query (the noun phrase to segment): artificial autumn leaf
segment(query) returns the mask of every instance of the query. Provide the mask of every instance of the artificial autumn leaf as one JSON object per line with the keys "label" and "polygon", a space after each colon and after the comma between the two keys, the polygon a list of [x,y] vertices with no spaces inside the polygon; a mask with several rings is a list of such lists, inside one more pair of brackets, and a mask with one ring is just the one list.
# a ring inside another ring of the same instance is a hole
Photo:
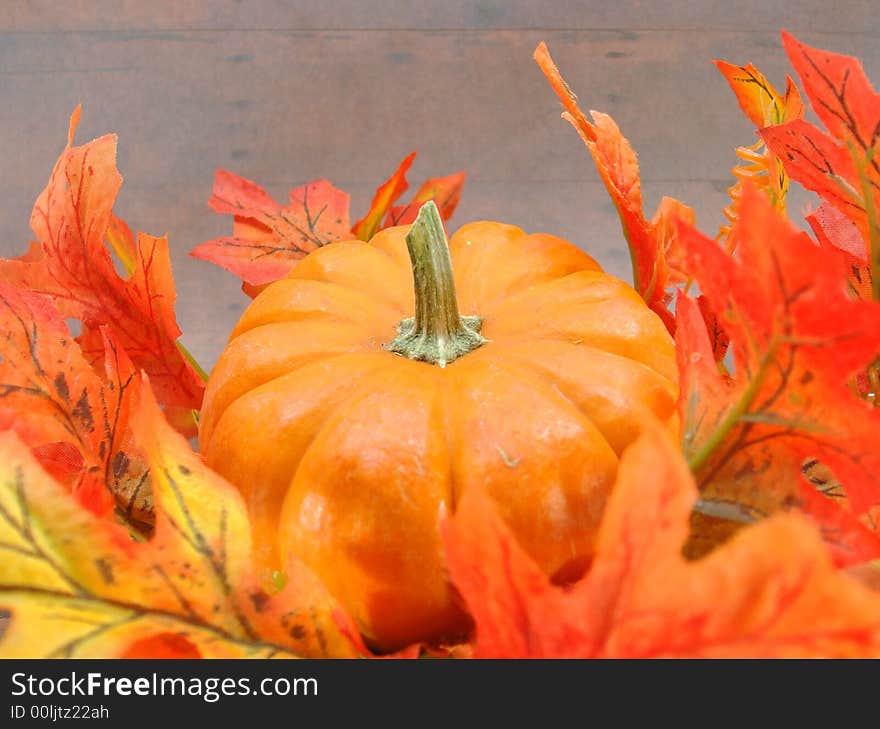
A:
{"label": "artificial autumn leaf", "polygon": [[611,117],[596,111],[590,112],[594,122],[589,121],[577,105],[577,98],[560,74],[545,45],[542,41],[534,51],[534,58],[565,108],[563,117],[572,124],[586,145],[618,212],[629,248],[632,261],[634,285],[650,307],[663,319],[670,331],[674,331],[674,319],[669,309],[671,297],[665,288],[676,280],[671,274],[666,255],[668,249],[676,245],[673,227],[664,220],[672,213],[692,218],[692,211],[677,201],[664,199],[653,221],[649,222],[644,217],[638,164],[636,154]]}
{"label": "artificial autumn leaf", "polygon": [[369,241],[381,227],[381,222],[392,210],[393,205],[408,187],[406,174],[416,156],[416,152],[412,152],[404,159],[391,177],[376,190],[370,208],[365,217],[355,223],[351,230],[355,238],[365,241]]}
{"label": "artificial autumn leaf", "polygon": [[707,329],[713,355],[716,362],[722,363],[727,353],[730,343],[730,339],[720,322],[705,296],[698,296],[697,303],[701,315]]}
{"label": "artificial autumn leaf", "polygon": [[316,248],[337,240],[346,240],[351,237],[349,215],[349,195],[321,179],[290,190],[287,207],[275,202],[268,193],[255,183],[224,170],[218,170],[209,204],[216,212],[234,215],[233,236],[215,239],[199,245],[191,252],[191,256],[212,262],[232,272],[252,287],[261,287],[284,276],[297,261]]}
{"label": "artificial autumn leaf", "polygon": [[[809,47],[783,31],[783,44],[802,81],[811,104],[830,135],[801,119],[762,130],[761,136],[779,158],[790,176],[818,194],[850,219],[858,228],[864,241],[870,241],[871,271],[880,271],[880,163],[877,158],[880,123],[880,94],[874,91],[857,58]],[[873,282],[873,298],[880,301],[880,280]]]}
{"label": "artificial autumn leaf", "polygon": [[854,297],[865,300],[872,300],[871,271],[867,258],[865,242],[855,224],[836,208],[828,203],[822,203],[816,210],[805,217],[821,245],[839,258],[848,271],[848,280],[850,291]]}
{"label": "artificial autumn leaf", "polygon": [[50,299],[0,282],[0,333],[3,355],[0,365],[0,430],[11,429],[28,445],[41,464],[70,490],[81,504],[97,514],[105,514],[116,503],[128,519],[140,523],[152,521],[148,481],[149,473],[132,442],[130,422],[135,397],[132,382],[136,375],[131,363],[109,330],[101,329],[104,366],[103,379],[87,362]]}
{"label": "artificial autumn leaf", "polygon": [[[778,125],[790,120],[804,118],[805,106],[791,78],[787,76],[785,93],[781,95],[754,65],[738,66],[716,59],[715,64],[730,85],[743,111],[758,129],[772,125]],[[754,146],[736,148],[736,154],[746,163],[733,169],[737,182],[727,190],[733,202],[723,212],[731,224],[736,220],[738,202],[741,196],[743,181],[747,180],[763,190],[776,208],[784,213],[789,181],[782,165],[769,150],[761,150],[765,143],[759,140]],[[729,250],[735,249],[735,241],[730,239],[731,226],[722,226],[721,234],[727,241]]]}
{"label": "artificial autumn leaf", "polygon": [[0,654],[4,657],[68,657],[181,654],[208,657],[358,655],[361,648],[346,635],[354,628],[311,574],[294,561],[288,566],[286,588],[272,594],[257,581],[251,562],[250,525],[238,491],[206,467],[183,438],[165,422],[146,381],[137,380],[139,400],[135,425],[137,442],[146,452],[151,470],[156,511],[156,530],[150,542],[133,542],[124,529],[85,510],[40,468],[24,444],[13,433],[0,433],[0,547],[5,553],[0,568],[0,608],[11,613],[10,623],[0,638]]}
{"label": "artificial autumn leaf", "polygon": [[134,258],[131,275],[124,280],[117,273],[104,240],[105,234],[119,232],[120,224],[112,217],[112,207],[123,181],[116,167],[116,136],[107,135],[79,147],[72,146],[80,111],[78,106],[71,119],[67,146],[56,164],[48,184],[36,202],[30,222],[38,242],[21,259],[0,261],[0,279],[22,288],[50,296],[64,316],[82,319],[83,332],[78,340],[89,361],[99,364],[105,354],[100,328],[107,327],[137,367],[148,372],[159,400],[167,406],[194,409],[200,406],[204,385],[202,377],[177,344],[180,333],[173,311],[175,294],[166,239],[139,234],[136,246],[125,244],[123,249]]}
{"label": "artificial autumn leaf", "polygon": [[106,241],[121,263],[127,276],[133,274],[137,261],[138,255],[135,237],[126,222],[111,213],[109,225],[105,233]]}
{"label": "artificial autumn leaf", "polygon": [[443,525],[450,574],[476,623],[475,657],[490,657],[873,657],[880,656],[880,596],[834,567],[817,532],[799,515],[780,515],[746,529],[713,554],[697,562],[687,562],[680,553],[688,534],[688,519],[697,494],[689,469],[663,430],[650,427],[624,454],[598,537],[596,555],[585,578],[566,589],[554,585],[527,556],[482,493],[467,492],[455,518]]}
{"label": "artificial autumn leaf", "polygon": [[407,225],[414,222],[422,205],[430,200],[434,201],[443,220],[447,220],[451,218],[460,200],[465,180],[466,173],[462,171],[445,177],[430,178],[424,182],[414,197],[407,205],[392,207],[385,220],[383,227],[389,227],[399,225]]}
{"label": "artificial autumn leaf", "polygon": [[720,60],[714,60],[715,65],[728,82],[742,110],[752,123],[759,128],[773,124],[780,124],[787,119],[802,117],[805,109],[799,94],[790,77],[786,75],[786,89],[784,94],[780,94],[763,74],[751,63],[739,66]]}
{"label": "artificial autumn leaf", "polygon": [[[880,456],[876,448],[876,433],[880,431],[880,414],[858,399],[850,389],[850,381],[880,350],[880,305],[851,299],[846,293],[845,272],[838,259],[813,243],[807,234],[792,227],[757,189],[746,187],[736,228],[737,258],[692,228],[682,227],[681,240],[687,252],[687,265],[733,343],[735,379],[722,378],[714,366],[711,346],[695,304],[683,298],[678,305],[680,329],[677,344],[681,373],[681,416],[684,452],[696,475],[706,513],[731,514],[731,519],[756,520],[782,508],[808,509],[827,530],[840,562],[856,562],[880,555],[880,540],[856,521],[880,502]],[[847,488],[834,510],[813,498],[801,476],[802,463],[813,457],[824,463]],[[852,525],[851,533],[840,534],[843,523]],[[850,510],[852,519],[838,512]]]}
{"label": "artificial autumn leaf", "polygon": [[217,170],[213,193],[209,203],[216,212],[234,215],[233,236],[215,239],[201,244],[191,251],[190,255],[216,264],[240,277],[243,281],[242,289],[253,298],[270,283],[284,277],[299,260],[317,248],[335,241],[357,238],[367,240],[380,229],[384,217],[384,227],[411,222],[418,210],[420,200],[435,199],[444,219],[451,217],[459,200],[465,173],[430,179],[424,183],[411,203],[402,207],[392,206],[407,188],[406,173],[416,156],[414,152],[406,157],[390,179],[376,190],[369,213],[352,228],[350,222],[349,195],[324,180],[314,181],[290,191],[290,205],[283,207],[275,202],[268,193],[255,183],[225,170]]}

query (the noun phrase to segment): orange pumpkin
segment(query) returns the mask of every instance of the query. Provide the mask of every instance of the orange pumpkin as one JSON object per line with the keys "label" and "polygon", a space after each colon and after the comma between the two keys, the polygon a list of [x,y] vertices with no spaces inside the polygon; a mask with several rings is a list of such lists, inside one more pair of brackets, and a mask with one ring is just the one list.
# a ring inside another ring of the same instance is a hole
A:
{"label": "orange pumpkin", "polygon": [[287,277],[268,286],[245,311],[210,378],[200,424],[201,449],[208,463],[241,489],[252,519],[256,543],[266,569],[281,568],[291,552],[305,561],[351,613],[368,639],[382,650],[451,635],[468,625],[446,576],[438,526],[468,489],[484,489],[530,555],[549,573],[562,580],[579,572],[590,559],[596,531],[621,453],[651,417],[674,420],[676,377],[673,343],[661,321],[630,286],[604,273],[591,257],[563,239],[492,221],[465,225],[447,242],[435,206],[428,202],[413,226],[382,230],[369,242],[339,242],[316,250],[298,263]]}

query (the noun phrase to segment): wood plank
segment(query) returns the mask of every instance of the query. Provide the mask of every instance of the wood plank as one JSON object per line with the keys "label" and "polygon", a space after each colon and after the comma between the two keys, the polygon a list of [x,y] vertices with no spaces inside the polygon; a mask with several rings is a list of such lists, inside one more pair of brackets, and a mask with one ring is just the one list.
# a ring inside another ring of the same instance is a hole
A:
{"label": "wood plank", "polygon": [[875,0],[800,0],[778,4],[764,0],[699,0],[656,0],[601,3],[590,0],[544,0],[436,0],[432,2],[405,0],[334,0],[290,2],[286,0],[214,0],[210,2],[118,0],[29,0],[12,4],[0,18],[0,29],[36,31],[103,30],[143,31],[162,30],[253,30],[443,29],[471,31],[509,29],[666,29],[775,31],[782,26],[794,31],[821,30],[848,33],[878,32],[877,6]]}
{"label": "wood plank", "polygon": [[[709,59],[719,57],[738,62],[754,61],[773,81],[781,82],[788,67],[775,32],[615,31],[496,31],[479,33],[368,31],[335,32],[34,32],[0,34],[0,150],[5,169],[0,181],[0,257],[19,255],[27,246],[29,211],[65,141],[68,116],[78,101],[85,105],[79,141],[113,130],[120,135],[120,167],[126,181],[116,210],[136,228],[169,236],[179,289],[178,312],[187,343],[206,365],[211,366],[244,302],[232,277],[186,255],[198,242],[228,233],[229,221],[210,212],[206,204],[216,167],[228,168],[259,182],[280,200],[292,186],[323,176],[352,192],[354,216],[366,209],[373,188],[414,148],[420,152],[410,180],[467,168],[469,179],[456,224],[475,218],[500,219],[584,241],[610,271],[627,277],[627,261],[614,214],[579,138],[559,117],[559,105],[530,56],[536,43],[544,38],[584,105],[613,114],[640,154],[648,211],[667,193],[694,205],[706,230],[717,229],[734,159],[732,147],[753,142],[753,131]],[[868,74],[880,79],[880,46],[872,34],[830,35],[804,34],[804,40],[861,56]]]}

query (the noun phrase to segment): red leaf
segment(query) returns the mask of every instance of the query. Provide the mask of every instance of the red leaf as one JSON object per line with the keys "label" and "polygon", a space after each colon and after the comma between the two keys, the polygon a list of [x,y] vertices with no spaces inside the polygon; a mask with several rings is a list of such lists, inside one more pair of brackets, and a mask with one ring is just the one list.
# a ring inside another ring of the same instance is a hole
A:
{"label": "red leaf", "polygon": [[[880,267],[880,167],[876,154],[880,137],[880,95],[874,91],[857,58],[809,47],[783,31],[783,42],[790,59],[800,76],[813,108],[830,134],[826,134],[807,122],[800,120],[762,130],[761,136],[779,158],[789,175],[820,195],[854,223],[865,242],[871,241],[870,270],[875,277]],[[873,282],[872,295],[875,300],[880,298],[880,283]]]}
{"label": "red leaf", "polygon": [[443,527],[450,573],[476,622],[475,657],[791,657],[880,656],[880,596],[834,568],[817,533],[797,515],[781,515],[743,531],[713,555],[698,562],[686,562],[681,554],[696,493],[689,471],[665,433],[651,427],[622,457],[617,483],[606,508],[593,565],[584,579],[567,589],[554,586],[523,551],[481,492],[466,492],[453,519]]}
{"label": "red leaf", "polygon": [[408,187],[406,174],[416,156],[416,152],[412,152],[404,159],[391,177],[377,189],[368,212],[365,217],[354,224],[352,232],[356,238],[368,242],[380,228],[383,218],[392,210],[392,206]]}
{"label": "red leaf", "polygon": [[[755,188],[745,188],[737,229],[738,257],[734,258],[692,228],[682,228],[682,242],[688,253],[688,267],[733,342],[736,379],[721,387],[709,365],[711,348],[694,304],[680,300],[679,319],[688,322],[677,343],[681,368],[684,451],[695,471],[703,502],[749,521],[785,508],[811,509],[822,524],[833,510],[813,508],[816,500],[805,498],[801,469],[807,459],[819,459],[845,486],[845,494],[834,494],[840,509],[851,510],[854,517],[864,517],[880,499],[880,458],[875,443],[880,427],[880,413],[857,398],[851,390],[851,380],[866,367],[880,349],[880,305],[854,300],[846,294],[845,273],[838,259],[813,243],[806,234],[790,226]],[[880,540],[872,539],[869,552],[854,554],[842,542],[837,557],[847,562],[880,555]]]}
{"label": "red leaf", "polygon": [[855,224],[836,208],[827,203],[822,203],[818,208],[806,217],[821,246],[840,259],[848,271],[848,280],[851,293],[857,298],[868,301],[872,299],[870,266],[867,261],[867,254],[865,242]]}
{"label": "red leaf", "polygon": [[202,658],[201,653],[196,646],[182,634],[165,632],[153,634],[133,641],[119,658],[142,659],[195,659]]}
{"label": "red leaf", "polygon": [[821,245],[836,248],[853,258],[863,263],[867,261],[867,253],[865,243],[856,226],[844,215],[834,207],[826,203],[822,203],[818,208],[806,217]]}
{"label": "red leaf", "polygon": [[233,237],[225,237],[203,243],[190,252],[192,256],[215,263],[238,276],[251,287],[259,287],[284,277],[294,264],[312,250],[337,240],[346,240],[351,237],[349,215],[349,195],[335,188],[326,180],[314,181],[290,191],[290,204],[282,208],[259,185],[224,170],[217,170],[213,194],[208,203],[216,212],[234,215]]}
{"label": "red leaf", "polygon": [[853,57],[813,48],[802,43],[787,32],[782,31],[783,44],[791,62],[798,73],[813,108],[826,128],[839,140],[851,138],[856,141],[861,149],[867,149],[876,143],[880,116],[880,94],[876,93],[866,75],[859,60]]}
{"label": "red leaf", "polygon": [[677,201],[665,198],[651,224],[644,218],[638,165],[635,152],[611,117],[596,111],[591,112],[593,123],[580,111],[575,96],[560,74],[543,41],[535,50],[534,57],[566,110],[563,117],[575,127],[593,158],[599,173],[617,209],[632,257],[634,285],[650,307],[663,319],[670,331],[674,331],[674,319],[668,308],[671,298],[665,289],[672,281],[665,253],[675,244],[668,234],[676,229],[665,221],[672,214],[692,217],[692,211]]}
{"label": "red leaf", "polygon": [[369,213],[352,228],[349,221],[349,195],[335,188],[326,180],[313,181],[290,192],[290,205],[282,207],[255,183],[223,170],[217,170],[213,195],[208,202],[215,212],[234,215],[233,236],[220,238],[203,243],[190,252],[192,256],[214,263],[242,278],[244,292],[253,298],[270,283],[284,277],[298,261],[317,248],[336,241],[357,238],[368,240],[379,230],[385,218],[385,226],[411,223],[422,202],[435,199],[445,220],[450,217],[458,204],[464,180],[464,172],[440,178],[431,178],[424,183],[411,203],[402,207],[391,207],[407,188],[406,174],[416,155],[412,152],[403,161],[392,177],[376,190]]}
{"label": "red leaf", "polygon": [[805,120],[797,119],[782,125],[765,128],[759,132],[767,145],[781,161],[786,171],[791,177],[835,206],[857,224],[866,224],[864,217],[864,207],[860,201],[858,174],[849,151],[827,135]]}

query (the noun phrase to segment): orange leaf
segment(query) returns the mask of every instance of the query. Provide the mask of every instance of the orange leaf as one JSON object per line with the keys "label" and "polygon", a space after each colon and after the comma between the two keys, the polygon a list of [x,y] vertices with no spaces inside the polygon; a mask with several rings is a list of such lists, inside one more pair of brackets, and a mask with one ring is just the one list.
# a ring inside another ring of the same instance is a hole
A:
{"label": "orange leaf", "polygon": [[752,64],[737,66],[717,59],[714,63],[730,85],[742,110],[757,128],[780,124],[787,120],[803,117],[805,110],[803,102],[791,78],[786,75],[786,90],[784,95],[779,93],[762,73]]}
{"label": "orange leaf", "polygon": [[354,627],[307,569],[294,562],[288,568],[285,588],[281,591],[259,584],[252,565],[250,527],[239,491],[212,472],[166,422],[147,384],[143,384],[134,427],[137,441],[148,456],[156,509],[156,530],[150,542],[134,543],[123,528],[88,513],[42,470],[14,433],[0,433],[0,544],[5,551],[0,574],[0,608],[12,615],[0,639],[0,657],[107,657],[166,653],[215,657],[360,655],[363,648],[346,636]]}
{"label": "orange leaf", "polygon": [[51,297],[64,316],[80,318],[84,324],[80,343],[92,362],[99,362],[104,354],[99,327],[107,327],[137,367],[147,371],[159,398],[165,405],[199,408],[205,383],[197,372],[175,343],[180,334],[173,311],[175,294],[166,239],[139,234],[135,250],[126,243],[120,249],[134,257],[132,275],[125,280],[117,274],[103,236],[119,231],[119,224],[112,216],[112,207],[123,180],[116,169],[116,136],[107,135],[77,148],[71,145],[79,113],[79,108],[72,117],[68,142],[34,208],[30,222],[40,244],[21,259],[0,261],[0,279]]}
{"label": "orange leaf", "polygon": [[121,219],[111,214],[109,226],[105,234],[106,240],[112,251],[116,254],[122,265],[126,274],[130,276],[134,272],[138,257],[138,251],[134,236],[129,226]]}
{"label": "orange leaf", "polygon": [[[857,398],[850,389],[851,379],[866,367],[880,349],[880,305],[851,299],[845,289],[845,272],[838,259],[814,244],[806,234],[791,227],[756,189],[746,187],[736,231],[738,258],[734,258],[692,228],[681,228],[688,270],[696,279],[734,345],[735,379],[721,385],[712,363],[711,348],[696,305],[683,299],[678,306],[683,329],[677,341],[682,383],[682,418],[685,454],[696,473],[702,501],[751,521],[783,508],[801,507],[812,511],[838,549],[837,559],[852,562],[880,556],[880,540],[856,522],[880,502],[880,456],[876,448],[876,433],[880,431],[880,413]],[[847,520],[833,509],[819,508],[801,474],[802,464],[810,458],[822,461],[845,486],[846,497],[839,493],[828,495],[853,516]],[[845,520],[852,525],[851,533],[840,534],[838,528]],[[827,523],[829,513],[834,515],[834,524]]]}
{"label": "orange leaf", "polygon": [[[716,59],[715,64],[727,80],[735,94],[742,110],[758,129],[804,117],[805,108],[797,89],[790,77],[786,77],[786,89],[784,95],[779,94],[763,74],[751,63],[741,67]],[[782,165],[770,150],[760,151],[764,143],[759,141],[755,146],[737,148],[736,153],[745,163],[732,169],[738,182],[727,190],[733,202],[723,211],[731,224],[736,220],[739,201],[745,181],[760,187],[778,210],[785,212],[789,180]],[[721,228],[721,235],[727,239],[728,249],[732,251],[737,243],[730,237],[731,229],[728,225]]]}
{"label": "orange leaf", "polygon": [[288,205],[283,207],[277,203],[257,184],[224,170],[217,170],[214,187],[209,203],[216,212],[234,215],[233,236],[215,239],[201,244],[191,251],[191,256],[215,263],[238,276],[250,287],[260,287],[285,276],[295,263],[316,248],[337,240],[346,240],[351,237],[349,217],[349,195],[335,188],[327,180],[318,180],[298,187],[290,192]]}
{"label": "orange leaf", "polygon": [[392,207],[385,220],[383,227],[412,224],[415,220],[422,205],[431,200],[435,201],[442,220],[449,220],[453,214],[460,200],[465,180],[465,172],[462,171],[445,177],[431,178],[425,181],[410,203],[404,206]]}
{"label": "orange leaf", "polygon": [[404,159],[391,177],[376,190],[369,210],[365,217],[354,224],[352,232],[356,238],[368,242],[380,228],[381,222],[392,209],[393,205],[408,187],[406,174],[416,156],[416,152],[412,152]]}
{"label": "orange leaf", "polygon": [[670,331],[674,331],[674,320],[668,308],[671,298],[665,289],[672,280],[665,253],[676,244],[670,237],[670,231],[676,230],[666,222],[670,214],[692,216],[692,211],[677,201],[665,198],[651,224],[644,218],[638,165],[636,154],[611,117],[596,111],[591,112],[593,123],[578,108],[576,97],[562,77],[549,54],[543,41],[535,50],[534,57],[566,110],[563,117],[575,127],[593,158],[599,173],[617,209],[629,248],[632,261],[634,285],[650,307],[663,319]]}
{"label": "orange leaf", "polygon": [[112,505],[114,495],[120,507],[138,521],[149,521],[149,504],[132,497],[147,478],[147,472],[131,442],[130,421],[137,386],[134,368],[108,329],[98,332],[106,368],[103,380],[88,364],[53,304],[47,297],[20,290],[0,282],[0,335],[3,339],[3,355],[0,368],[0,429],[10,428],[17,432],[45,468],[69,488],[83,504],[96,513],[105,513]]}
{"label": "orange leaf", "polygon": [[466,492],[453,519],[443,527],[450,573],[476,622],[475,657],[841,657],[880,657],[880,596],[834,568],[816,531],[798,515],[781,515],[744,530],[712,556],[690,563],[680,556],[697,491],[685,463],[660,428],[650,428],[624,454],[599,535],[596,557],[587,576],[567,590],[553,585],[516,542],[485,496],[477,492]]}

